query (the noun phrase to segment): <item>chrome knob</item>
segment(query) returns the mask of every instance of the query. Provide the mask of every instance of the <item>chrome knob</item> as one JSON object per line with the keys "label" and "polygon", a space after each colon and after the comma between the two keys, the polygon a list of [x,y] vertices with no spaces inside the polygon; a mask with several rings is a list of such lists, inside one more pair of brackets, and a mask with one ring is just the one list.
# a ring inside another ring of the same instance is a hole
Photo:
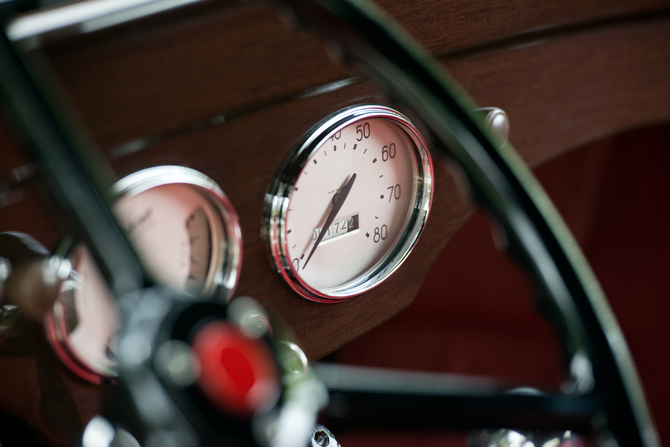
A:
{"label": "chrome knob", "polygon": [[510,128],[509,119],[505,111],[496,107],[486,107],[477,109],[477,112],[481,113],[484,117],[487,127],[497,133],[503,139],[503,144],[507,142],[509,136]]}

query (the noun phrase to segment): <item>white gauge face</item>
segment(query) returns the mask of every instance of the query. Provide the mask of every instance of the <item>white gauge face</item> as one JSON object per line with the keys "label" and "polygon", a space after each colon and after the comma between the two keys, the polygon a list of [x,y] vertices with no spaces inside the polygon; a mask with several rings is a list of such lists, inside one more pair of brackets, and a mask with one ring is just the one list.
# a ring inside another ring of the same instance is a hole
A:
{"label": "white gauge face", "polygon": [[[390,121],[380,118],[373,118],[348,125],[328,139],[308,160],[289,197],[290,207],[286,215],[286,240],[289,256],[294,268],[304,282],[316,289],[326,290],[354,281],[385,257],[388,251],[396,245],[398,237],[404,229],[411,213],[417,186],[413,181],[417,170],[413,145],[403,131]],[[329,225],[325,226],[338,197],[342,203]],[[316,243],[322,230],[325,234],[317,247]]]}
{"label": "white gauge face", "polygon": [[226,239],[221,237],[222,225],[220,218],[207,199],[197,190],[181,184],[169,184],[150,189],[133,196],[123,196],[114,204],[114,211],[125,229],[128,238],[141,256],[146,268],[156,281],[183,293],[194,294],[210,294],[215,284],[211,277],[215,272],[209,267],[218,263],[218,257],[226,251]]}
{"label": "white gauge face", "polygon": [[287,193],[279,202],[283,208],[277,208],[268,221],[275,224],[271,231],[276,237],[274,249],[275,261],[290,285],[305,298],[316,300],[343,300],[359,294],[379,284],[399,266],[414,245],[424,225],[430,203],[431,163],[418,132],[402,115],[389,109],[372,106],[364,106],[346,110],[330,119],[310,136],[299,150],[302,155],[294,159],[297,166],[284,165],[278,178],[291,178],[291,168],[297,171],[290,184],[276,183],[277,192],[282,189]]}
{"label": "white gauge face", "polygon": [[[113,208],[127,236],[154,280],[173,289],[183,295],[223,300],[229,299],[236,285],[241,265],[241,234],[236,214],[227,199],[213,181],[194,170],[171,165],[143,170],[122,179],[115,186],[118,196]],[[114,375],[115,363],[111,342],[119,328],[119,317],[114,300],[90,253],[83,245],[78,245],[70,254],[74,272],[66,283],[51,313],[45,319],[48,337],[56,352],[73,371],[89,381],[99,381],[101,377]]]}

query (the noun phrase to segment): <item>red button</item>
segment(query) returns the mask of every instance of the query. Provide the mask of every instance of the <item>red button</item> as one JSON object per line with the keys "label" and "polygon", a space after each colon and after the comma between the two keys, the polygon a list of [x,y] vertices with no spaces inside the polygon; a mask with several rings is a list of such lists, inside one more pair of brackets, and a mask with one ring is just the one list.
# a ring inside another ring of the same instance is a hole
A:
{"label": "red button", "polygon": [[193,350],[200,363],[201,371],[198,381],[198,385],[213,403],[227,413],[242,417],[249,417],[262,408],[270,409],[276,403],[280,393],[280,382],[276,364],[271,350],[260,340],[248,338],[236,328],[228,323],[221,321],[216,321],[206,325],[195,337],[193,343]]}

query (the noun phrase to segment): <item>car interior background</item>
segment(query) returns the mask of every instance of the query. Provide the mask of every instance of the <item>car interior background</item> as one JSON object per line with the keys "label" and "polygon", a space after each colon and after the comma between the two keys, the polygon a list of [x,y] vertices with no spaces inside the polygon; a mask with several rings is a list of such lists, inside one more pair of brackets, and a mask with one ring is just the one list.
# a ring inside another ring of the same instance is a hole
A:
{"label": "car interior background", "polygon": [[[265,193],[283,162],[311,127],[332,114],[353,105],[376,104],[404,109],[342,59],[336,44],[324,43],[285,10],[271,8],[266,2],[200,1],[120,23],[93,22],[14,39],[17,48],[42,58],[55,72],[58,85],[119,179],[149,167],[173,165],[198,170],[218,184],[237,214],[242,235],[241,268],[233,297],[251,296],[288,323],[309,360],[497,378],[521,385],[558,390],[567,370],[555,332],[537,310],[530,286],[518,266],[496,248],[501,236],[486,215],[475,206],[454,170],[433,153],[433,203],[422,235],[404,263],[378,287],[342,303],[317,303],[299,297],[276,272],[263,232]],[[377,3],[428,51],[479,106],[502,108],[510,119],[509,141],[532,169],[565,220],[599,279],[632,353],[661,442],[670,442],[670,385],[666,378],[670,365],[669,284],[670,212],[665,205],[670,185],[670,8],[668,0],[562,0],[558,2],[457,0],[381,0]],[[41,322],[21,328],[22,343],[13,343],[18,334],[3,328],[0,337],[0,435],[1,445],[69,445],[78,441],[86,424],[105,408],[105,396],[115,392],[113,383],[94,384],[73,373],[51,349]],[[53,252],[68,232],[67,217],[54,205],[34,163],[26,153],[7,115],[0,122],[0,232],[25,232]],[[334,433],[341,446],[386,445],[466,445],[467,432],[356,430]],[[424,136],[431,153],[431,138]]]}

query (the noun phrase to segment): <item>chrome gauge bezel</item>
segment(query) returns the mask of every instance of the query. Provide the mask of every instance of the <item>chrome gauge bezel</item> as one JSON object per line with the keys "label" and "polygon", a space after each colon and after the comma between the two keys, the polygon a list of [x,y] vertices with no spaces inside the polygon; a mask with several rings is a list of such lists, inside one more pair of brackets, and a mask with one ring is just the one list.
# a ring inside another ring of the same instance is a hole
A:
{"label": "chrome gauge bezel", "polygon": [[[196,170],[181,166],[158,166],[141,170],[124,177],[113,185],[113,193],[116,198],[127,197],[132,197],[150,189],[161,186],[173,184],[183,184],[191,186],[200,192],[218,212],[222,226],[222,235],[228,239],[228,243],[219,237],[218,232],[212,232],[213,258],[205,283],[203,295],[211,297],[217,301],[228,302],[231,298],[239,279],[242,265],[242,238],[241,229],[236,211],[227,197],[219,186],[211,178]],[[206,210],[209,221],[217,221],[209,214],[210,210]]]}
{"label": "chrome gauge bezel", "polygon": [[[242,236],[238,216],[232,204],[222,190],[212,179],[196,170],[180,166],[159,166],[141,170],[126,176],[113,185],[112,194],[115,200],[125,197],[132,197],[157,187],[174,184],[183,184],[194,189],[212,205],[212,209],[205,210],[209,223],[219,225],[219,230],[211,229],[212,243],[212,258],[203,289],[202,296],[215,301],[227,303],[231,299],[239,280],[242,263]],[[69,369],[82,378],[93,383],[99,383],[117,375],[114,370],[84,358],[71,343],[66,321],[67,304],[59,299],[44,320],[47,338],[57,355]],[[55,253],[62,257],[74,257],[79,249],[84,247],[70,236],[66,236],[61,241]],[[73,271],[61,293],[72,294],[80,280],[77,272]]]}
{"label": "chrome gauge bezel", "polygon": [[[414,125],[401,113],[388,107],[379,105],[358,105],[341,110],[319,122],[308,131],[292,151],[279,169],[266,194],[263,213],[262,230],[275,269],[289,287],[301,297],[311,301],[323,303],[335,303],[349,300],[373,289],[390,277],[403,263],[417,243],[426,223],[432,201],[433,177],[432,160],[424,140]],[[328,139],[339,131],[356,122],[370,119],[382,119],[389,120],[405,133],[413,146],[417,169],[415,174],[416,190],[411,212],[408,210],[409,217],[396,245],[388,251],[384,258],[368,269],[358,278],[343,285],[325,290],[318,290],[303,281],[292,265],[288,254],[287,235],[287,213],[290,207],[291,193],[303,169],[310,158]]]}

